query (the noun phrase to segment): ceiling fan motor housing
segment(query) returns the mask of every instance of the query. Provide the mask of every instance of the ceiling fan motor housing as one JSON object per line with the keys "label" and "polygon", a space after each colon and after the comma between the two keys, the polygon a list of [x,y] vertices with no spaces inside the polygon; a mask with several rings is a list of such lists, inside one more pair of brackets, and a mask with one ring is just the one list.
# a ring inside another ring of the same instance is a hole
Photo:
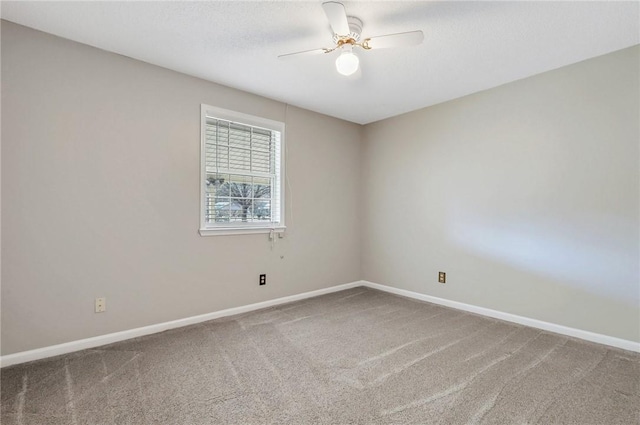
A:
{"label": "ceiling fan motor housing", "polygon": [[360,40],[362,31],[363,23],[359,18],[351,16],[347,16],[347,21],[349,26],[350,34],[334,34],[333,41],[337,44],[339,40],[346,40],[351,39],[355,42],[358,42]]}

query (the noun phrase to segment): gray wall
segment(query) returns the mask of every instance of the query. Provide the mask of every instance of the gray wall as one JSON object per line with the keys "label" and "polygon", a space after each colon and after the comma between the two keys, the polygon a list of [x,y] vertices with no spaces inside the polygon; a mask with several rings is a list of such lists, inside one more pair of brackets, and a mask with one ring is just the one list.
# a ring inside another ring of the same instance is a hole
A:
{"label": "gray wall", "polygon": [[[2,355],[205,313],[350,282],[360,279],[360,240],[358,218],[360,199],[360,160],[362,127],[177,73],[2,21]],[[199,237],[199,192],[200,106],[201,102],[285,122],[287,151],[287,233],[272,249],[266,235]],[[94,297],[107,296],[107,313],[93,313]],[[268,285],[258,287],[258,273],[267,273]]]}
{"label": "gray wall", "polygon": [[[2,21],[2,293],[2,355],[271,299],[362,279],[640,342],[639,329],[639,101],[639,50],[638,46],[450,102],[362,127],[61,39]],[[287,236],[272,249],[265,235],[199,237],[199,110],[201,102],[287,122]],[[108,312],[93,314],[93,298],[107,296]],[[446,286],[435,283],[438,270],[449,273]],[[267,287],[257,286],[257,274],[268,273]]]}
{"label": "gray wall", "polygon": [[[446,103],[368,125],[365,130],[362,181],[366,183],[363,230],[363,276],[366,280],[634,341],[640,341],[639,212],[639,78],[640,48],[636,46]],[[437,284],[437,271],[447,271],[447,284]]]}

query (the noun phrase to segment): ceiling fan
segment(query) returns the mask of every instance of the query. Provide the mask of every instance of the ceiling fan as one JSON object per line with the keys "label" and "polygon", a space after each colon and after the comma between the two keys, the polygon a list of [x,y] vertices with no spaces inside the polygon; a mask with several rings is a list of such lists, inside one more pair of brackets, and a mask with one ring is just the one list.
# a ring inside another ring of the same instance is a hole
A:
{"label": "ceiling fan", "polygon": [[417,45],[422,43],[424,38],[423,32],[419,30],[372,37],[361,40],[361,35],[363,24],[357,17],[347,16],[343,3],[329,1],[322,4],[323,8],[333,32],[333,41],[336,46],[329,48],[322,48],[281,55],[278,59],[287,59],[301,56],[330,53],[337,50],[341,52],[336,61],[336,68],[339,73],[346,76],[351,75],[357,71],[359,66],[359,57],[353,52],[354,48],[361,48],[365,51],[375,49]]}

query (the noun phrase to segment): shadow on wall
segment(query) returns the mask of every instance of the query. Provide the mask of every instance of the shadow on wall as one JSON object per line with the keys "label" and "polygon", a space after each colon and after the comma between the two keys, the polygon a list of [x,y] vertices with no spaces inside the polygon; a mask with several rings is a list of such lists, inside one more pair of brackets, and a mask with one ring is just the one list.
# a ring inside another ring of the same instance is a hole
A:
{"label": "shadow on wall", "polygon": [[451,211],[450,236],[454,242],[477,255],[504,263],[549,279],[558,280],[575,288],[631,306],[637,306],[640,302],[640,271],[638,242],[633,236],[639,233],[634,222],[622,218],[603,215],[582,215],[571,221],[561,221],[538,216],[514,215],[509,219],[502,215],[498,217],[480,214],[476,211],[469,213],[463,208],[455,208]]}

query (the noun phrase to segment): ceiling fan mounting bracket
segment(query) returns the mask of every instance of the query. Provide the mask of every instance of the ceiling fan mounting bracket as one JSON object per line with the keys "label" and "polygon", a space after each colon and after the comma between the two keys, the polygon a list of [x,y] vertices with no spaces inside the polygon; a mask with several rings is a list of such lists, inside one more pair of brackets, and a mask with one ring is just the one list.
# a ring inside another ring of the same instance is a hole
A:
{"label": "ceiling fan mounting bracket", "polygon": [[365,39],[362,43],[358,43],[356,39],[346,36],[345,37],[341,37],[337,39],[335,47],[330,49],[328,48],[324,48],[324,53],[329,53],[335,50],[339,49],[348,44],[354,47],[360,47],[366,50],[370,50],[371,48],[368,43],[370,40],[370,38]]}
{"label": "ceiling fan mounting bracket", "polygon": [[341,37],[336,41],[337,47],[338,48],[339,48],[347,44],[349,44],[353,46],[357,45],[357,44],[356,40],[350,37]]}

